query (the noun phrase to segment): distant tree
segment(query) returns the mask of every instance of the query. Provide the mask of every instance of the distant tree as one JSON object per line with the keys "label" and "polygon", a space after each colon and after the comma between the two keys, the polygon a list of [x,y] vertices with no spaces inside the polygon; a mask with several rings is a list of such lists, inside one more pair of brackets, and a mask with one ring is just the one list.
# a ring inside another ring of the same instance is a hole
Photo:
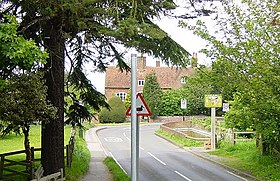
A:
{"label": "distant tree", "polygon": [[124,104],[119,97],[115,96],[108,101],[110,108],[111,109],[105,108],[104,108],[100,111],[99,116],[99,121],[102,123],[120,123],[125,122],[126,118],[125,111],[126,113],[126,109]]}
{"label": "distant tree", "polygon": [[154,73],[150,73],[152,74],[148,74],[145,78],[145,83],[143,89],[143,98],[144,98],[152,113],[151,119],[152,118],[154,119],[159,114],[160,110],[160,104],[162,92],[161,88],[157,80],[156,74]]}
{"label": "distant tree", "polygon": [[182,98],[186,98],[186,97],[182,91],[184,90],[182,89],[171,89],[173,90],[168,90],[163,92],[161,97],[161,101],[160,105],[161,109],[160,110],[159,115],[164,116],[169,116],[182,115],[186,115],[188,109],[181,109],[180,103]]}
{"label": "distant tree", "polygon": [[20,75],[13,75],[6,79],[3,86],[0,87],[0,132],[5,135],[11,132],[22,133],[24,134],[24,145],[26,152],[26,160],[30,162],[31,158],[29,135],[30,125],[37,124],[43,122],[48,122],[50,118],[54,118],[57,112],[56,108],[46,101],[46,92],[47,88],[44,84],[43,75],[42,73],[33,73],[27,72]]}

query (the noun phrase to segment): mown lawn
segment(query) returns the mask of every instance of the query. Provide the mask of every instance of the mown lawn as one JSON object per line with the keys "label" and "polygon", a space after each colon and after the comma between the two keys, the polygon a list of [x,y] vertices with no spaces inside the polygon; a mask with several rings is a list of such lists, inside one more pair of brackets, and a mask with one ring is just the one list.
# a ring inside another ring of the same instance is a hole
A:
{"label": "mown lawn", "polygon": [[[71,169],[66,167],[66,180],[74,181],[78,180],[79,177],[87,172],[90,158],[90,153],[86,146],[85,140],[81,138],[78,138],[78,131],[76,134],[75,148],[72,165]],[[25,149],[24,148],[24,139],[23,135],[10,134],[4,137],[0,137],[0,154],[8,152],[16,151]],[[31,147],[40,148],[41,146],[41,126],[32,126],[30,130],[30,143]],[[70,138],[71,131],[71,127],[66,125],[64,133],[65,137],[64,141],[64,145],[67,145]],[[25,159],[25,154],[22,154],[18,155],[9,157],[9,159],[20,161]],[[25,178],[21,177],[14,177],[10,179],[13,180],[22,180]],[[35,158],[40,158],[40,151],[36,151],[38,152],[35,152]],[[16,166],[15,169],[22,170],[24,169],[24,167]],[[93,125],[91,125],[86,125],[86,127],[89,127]],[[37,165],[40,164],[38,161]]]}

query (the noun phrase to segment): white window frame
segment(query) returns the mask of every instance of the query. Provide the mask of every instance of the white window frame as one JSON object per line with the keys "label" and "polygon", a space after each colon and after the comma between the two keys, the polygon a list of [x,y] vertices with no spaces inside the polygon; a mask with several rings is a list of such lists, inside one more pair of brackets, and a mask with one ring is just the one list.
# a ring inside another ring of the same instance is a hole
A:
{"label": "white window frame", "polygon": [[145,82],[145,80],[138,80],[138,86],[144,86]]}
{"label": "white window frame", "polygon": [[186,78],[185,77],[181,77],[181,82],[182,84],[186,84]]}
{"label": "white window frame", "polygon": [[127,95],[127,93],[125,92],[117,92],[116,91],[115,96],[119,97],[122,101],[124,101]]}

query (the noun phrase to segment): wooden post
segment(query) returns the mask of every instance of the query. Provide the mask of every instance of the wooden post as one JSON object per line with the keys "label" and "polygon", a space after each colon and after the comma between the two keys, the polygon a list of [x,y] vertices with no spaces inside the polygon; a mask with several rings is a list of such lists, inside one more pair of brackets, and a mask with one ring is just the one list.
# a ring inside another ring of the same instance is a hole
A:
{"label": "wooden post", "polygon": [[69,145],[66,145],[66,163],[68,167],[70,167],[70,163],[69,154]]}
{"label": "wooden post", "polygon": [[0,180],[3,176],[4,164],[4,162],[5,156],[3,155],[1,155],[0,166]]}
{"label": "wooden post", "polygon": [[233,140],[234,146],[236,143],[236,134],[234,130],[233,131]]}
{"label": "wooden post", "polygon": [[215,119],[216,115],[215,117],[216,112],[216,108],[211,108],[211,150],[215,150],[216,148],[216,140],[215,136],[216,138],[215,134],[216,136],[215,129],[215,121],[216,117]]}

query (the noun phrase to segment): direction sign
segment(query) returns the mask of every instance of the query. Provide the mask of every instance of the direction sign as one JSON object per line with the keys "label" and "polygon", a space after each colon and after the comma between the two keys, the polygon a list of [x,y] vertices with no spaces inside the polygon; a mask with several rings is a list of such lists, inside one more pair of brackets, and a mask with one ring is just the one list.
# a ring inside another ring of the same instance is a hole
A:
{"label": "direction sign", "polygon": [[[136,96],[136,115],[139,116],[151,116],[152,114],[142,95],[143,94],[139,93]],[[131,105],[126,112],[126,115],[129,116],[131,115]]]}

